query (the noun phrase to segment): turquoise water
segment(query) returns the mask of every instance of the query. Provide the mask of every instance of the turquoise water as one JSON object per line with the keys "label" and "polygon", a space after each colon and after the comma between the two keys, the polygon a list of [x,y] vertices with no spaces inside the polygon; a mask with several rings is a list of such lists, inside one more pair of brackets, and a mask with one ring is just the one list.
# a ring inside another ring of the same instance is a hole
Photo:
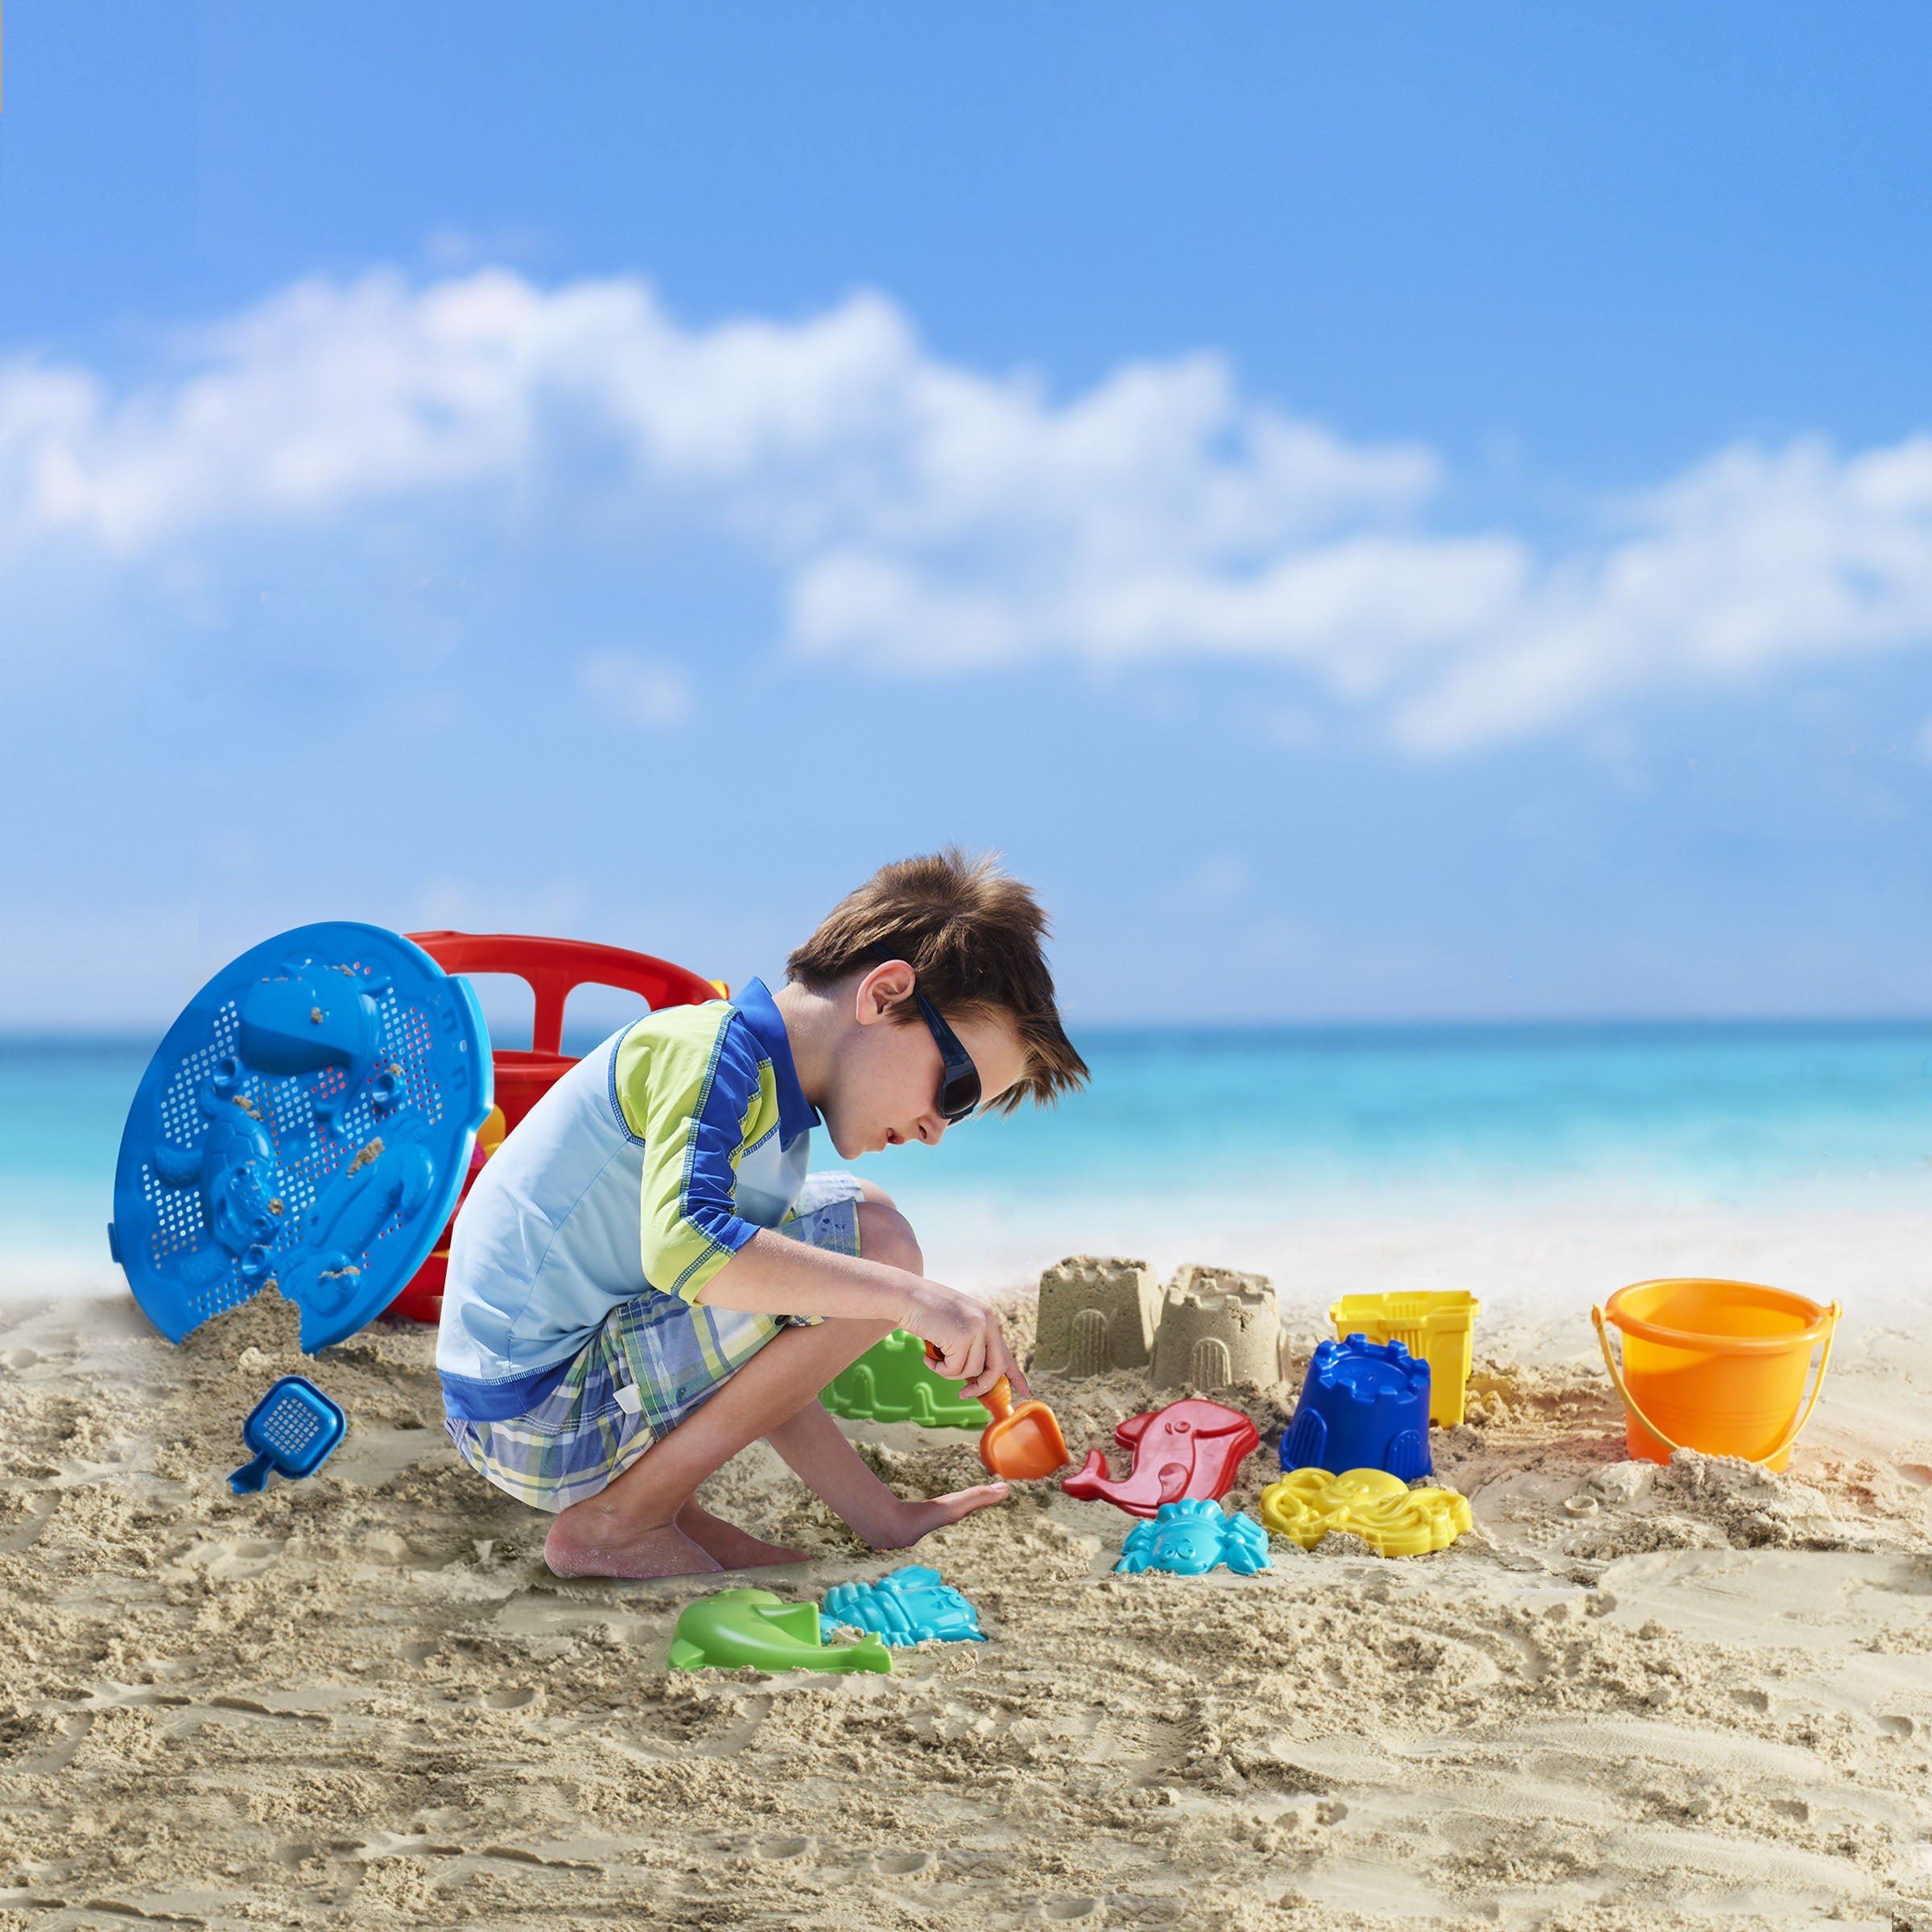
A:
{"label": "turquoise water", "polygon": [[1051,1112],[967,1124],[939,1151],[899,1149],[861,1166],[891,1185],[923,1184],[924,1167],[945,1163],[959,1183],[1000,1183],[1023,1176],[1052,1187],[1262,1195],[1298,1216],[1342,1201],[1391,1206],[1404,1196],[1432,1208],[1472,1191],[1660,1191],[1681,1201],[1722,1203],[1918,1185],[1932,1170],[1932,1026],[1906,1025],[1530,1026],[1251,1031],[1171,1030],[1096,1035],[1083,1042],[1095,1071],[1092,1089]]}
{"label": "turquoise water", "polygon": [[120,1040],[0,1040],[0,1264],[49,1256],[105,1265],[113,1176],[122,1121],[155,1042]]}
{"label": "turquoise water", "polygon": [[[993,1238],[1048,1254],[1082,1246],[1100,1219],[1157,1249],[1164,1227],[1198,1228],[1219,1214],[1286,1222],[1361,1214],[1420,1215],[1583,1197],[1657,1207],[1932,1206],[1932,1025],[1917,1023],[1083,1031],[1093,1086],[1053,1111],[973,1121],[951,1131],[941,1149],[896,1149],[857,1165],[958,1245]],[[0,1041],[0,1261],[52,1256],[101,1263],[119,1126],[151,1046],[139,1041]]]}

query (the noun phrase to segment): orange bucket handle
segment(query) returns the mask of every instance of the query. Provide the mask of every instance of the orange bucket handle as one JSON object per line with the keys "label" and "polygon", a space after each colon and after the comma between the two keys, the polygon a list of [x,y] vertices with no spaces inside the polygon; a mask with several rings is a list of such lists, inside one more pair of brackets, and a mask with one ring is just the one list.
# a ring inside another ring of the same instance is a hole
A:
{"label": "orange bucket handle", "polygon": [[[1827,1326],[1823,1340],[1823,1352],[1809,1395],[1794,1424],[1781,1439],[1757,1460],[1767,1464],[1793,1447],[1808,1423],[1821,1392],[1835,1340],[1836,1323],[1842,1313],[1842,1304],[1834,1300],[1827,1312]],[[1627,1410],[1648,1432],[1674,1453],[1682,1447],[1649,1418],[1629,1389],[1608,1340],[1606,1318],[1601,1305],[1592,1304],[1591,1316],[1606,1367],[1614,1386]]]}

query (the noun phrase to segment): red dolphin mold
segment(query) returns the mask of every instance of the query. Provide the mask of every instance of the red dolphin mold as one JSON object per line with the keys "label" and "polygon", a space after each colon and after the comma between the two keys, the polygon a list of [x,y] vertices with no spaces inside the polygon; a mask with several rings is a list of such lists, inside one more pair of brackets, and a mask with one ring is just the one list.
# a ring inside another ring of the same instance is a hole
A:
{"label": "red dolphin mold", "polygon": [[1219,1404],[1191,1398],[1129,1418],[1116,1426],[1115,1439],[1133,1455],[1131,1473],[1120,1481],[1112,1479],[1105,1455],[1098,1449],[1090,1451],[1083,1468],[1061,1484],[1064,1492],[1075,1499],[1106,1501],[1129,1514],[1152,1519],[1162,1505],[1183,1499],[1219,1501],[1233,1484],[1240,1464],[1260,1444],[1259,1431],[1245,1415]]}

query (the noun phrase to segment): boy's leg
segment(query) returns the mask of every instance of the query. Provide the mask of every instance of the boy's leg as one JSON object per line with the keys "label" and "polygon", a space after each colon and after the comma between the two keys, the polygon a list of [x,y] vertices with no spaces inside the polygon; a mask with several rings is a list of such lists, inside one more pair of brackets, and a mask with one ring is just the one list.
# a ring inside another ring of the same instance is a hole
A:
{"label": "boy's leg", "polygon": [[[899,1498],[874,1474],[821,1404],[815,1402],[801,1406],[788,1419],[768,1432],[768,1439],[795,1472],[868,1543],[881,1549],[906,1548],[930,1532],[1006,1496],[1005,1484],[993,1482],[931,1500],[910,1501]],[[883,1192],[868,1183],[858,1211],[861,1251],[867,1258],[923,1274],[923,1256],[910,1224]]]}
{"label": "boy's leg", "polygon": [[[1005,1496],[1004,1484],[986,1484],[928,1501],[903,1502],[877,1479],[816,1399],[819,1391],[891,1328],[886,1323],[829,1319],[811,1327],[788,1328],[760,1350],[703,1405],[597,1494],[559,1512],[545,1542],[546,1560],[556,1574],[642,1577],[701,1573],[736,1563],[773,1561],[772,1548],[699,1511],[691,1500],[700,1483],[752,1441],[766,1435],[797,1473],[875,1547],[902,1547],[935,1528]],[[858,1209],[861,1250],[869,1258],[920,1272],[922,1258],[909,1225],[886,1198],[868,1183]],[[682,1517],[696,1535],[678,1527]]]}
{"label": "boy's leg", "polygon": [[928,1500],[902,1500],[875,1475],[824,1406],[815,1402],[801,1409],[778,1429],[769,1431],[769,1440],[792,1469],[866,1542],[878,1549],[901,1549],[977,1509],[1005,1500],[1009,1492],[1005,1483],[995,1480]]}
{"label": "boy's leg", "polygon": [[[675,1519],[676,1527],[725,1570],[806,1561],[803,1552],[768,1543],[700,1508],[694,1501],[687,1504]],[[861,1249],[871,1259],[891,1255],[891,1265],[911,1266],[917,1272],[923,1272],[913,1232],[884,1191],[869,1181],[857,1181],[861,1203],[854,1208],[861,1236]],[[805,1409],[823,1411],[821,1404],[808,1402]],[[776,1443],[775,1431],[766,1439]],[[902,1258],[909,1249],[912,1259]]]}
{"label": "boy's leg", "polygon": [[702,1482],[735,1455],[816,1397],[821,1389],[890,1328],[877,1323],[829,1319],[812,1327],[787,1328],[764,1346],[698,1408],[656,1442],[601,1492],[558,1513],[545,1541],[545,1560],[558,1575],[642,1577],[699,1573],[723,1567],[675,1525]]}

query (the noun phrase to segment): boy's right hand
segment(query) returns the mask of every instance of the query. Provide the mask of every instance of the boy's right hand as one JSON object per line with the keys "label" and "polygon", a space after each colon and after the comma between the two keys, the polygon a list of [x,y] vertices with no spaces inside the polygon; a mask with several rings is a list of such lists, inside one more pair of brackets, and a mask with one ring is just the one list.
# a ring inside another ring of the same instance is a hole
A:
{"label": "boy's right hand", "polygon": [[1027,1398],[1027,1385],[1005,1341],[997,1315],[989,1307],[964,1294],[930,1281],[921,1281],[913,1290],[903,1325],[939,1351],[934,1367],[944,1378],[961,1381],[961,1394],[975,1400],[990,1390],[1003,1376],[1009,1381],[1016,1401]]}

